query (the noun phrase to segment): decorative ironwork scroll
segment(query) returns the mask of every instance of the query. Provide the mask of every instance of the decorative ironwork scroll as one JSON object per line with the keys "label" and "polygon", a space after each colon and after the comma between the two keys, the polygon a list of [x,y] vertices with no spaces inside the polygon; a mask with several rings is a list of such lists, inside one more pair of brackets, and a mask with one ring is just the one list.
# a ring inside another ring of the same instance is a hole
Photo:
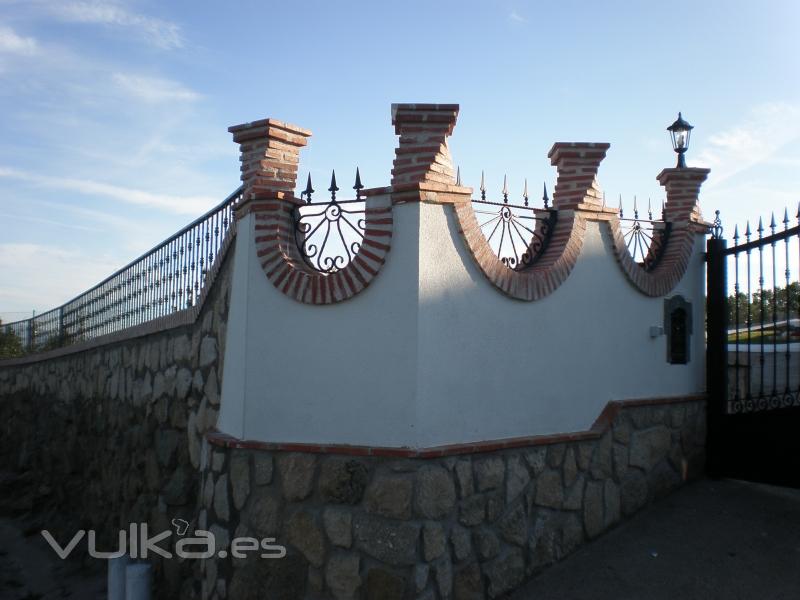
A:
{"label": "decorative ironwork scroll", "polygon": [[523,204],[511,204],[508,200],[507,180],[504,176],[503,202],[495,202],[487,200],[483,173],[480,186],[481,200],[473,199],[474,211],[480,227],[487,241],[503,263],[511,269],[519,271],[530,267],[544,252],[555,224],[556,212],[548,208],[549,201],[545,186],[543,199],[545,209],[540,209],[530,206],[526,180],[523,195]]}
{"label": "decorative ironwork scroll", "polygon": [[337,272],[350,263],[360,250],[365,235],[366,225],[366,212],[365,202],[359,198],[362,186],[358,169],[355,184],[356,200],[337,200],[336,193],[339,189],[336,183],[335,172],[332,173],[331,184],[328,189],[331,193],[331,199],[323,203],[312,203],[312,195],[314,191],[309,174],[306,189],[301,195],[306,197],[306,204],[295,210],[295,239],[299,250],[307,265],[314,270],[326,274]]}
{"label": "decorative ironwork scroll", "polygon": [[648,200],[648,219],[640,218],[636,199],[634,196],[634,218],[625,218],[621,195],[620,197],[619,208],[619,218],[625,244],[634,261],[641,265],[647,272],[656,267],[661,257],[670,229],[670,224],[664,221],[663,216],[664,207],[662,203],[662,219],[654,221],[651,205]]}

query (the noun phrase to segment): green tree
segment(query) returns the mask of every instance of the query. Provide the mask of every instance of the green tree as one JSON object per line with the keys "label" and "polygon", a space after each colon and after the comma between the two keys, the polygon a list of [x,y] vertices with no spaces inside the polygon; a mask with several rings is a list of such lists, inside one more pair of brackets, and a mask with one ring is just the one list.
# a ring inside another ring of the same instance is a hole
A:
{"label": "green tree", "polygon": [[2,320],[0,320],[0,359],[18,357],[24,354],[22,343],[20,339],[11,329],[3,328],[2,325]]}
{"label": "green tree", "polygon": [[728,316],[730,329],[738,328],[743,329],[747,327],[749,318],[753,329],[760,329],[762,321],[762,313],[764,327],[768,327],[775,321],[782,322],[782,321],[800,318],[800,283],[792,281],[787,288],[780,287],[763,290],[763,305],[761,290],[755,290],[748,302],[748,295],[740,291],[737,295],[731,294],[728,298]]}

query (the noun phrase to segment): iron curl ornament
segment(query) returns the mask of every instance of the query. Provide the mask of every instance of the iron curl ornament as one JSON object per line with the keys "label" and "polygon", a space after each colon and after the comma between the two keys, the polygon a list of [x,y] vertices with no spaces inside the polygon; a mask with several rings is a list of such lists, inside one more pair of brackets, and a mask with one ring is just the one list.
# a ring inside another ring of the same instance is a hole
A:
{"label": "iron curl ornament", "polygon": [[301,194],[301,198],[305,197],[306,203],[295,210],[294,217],[294,231],[296,244],[306,264],[312,269],[323,274],[331,274],[343,269],[358,255],[365,236],[366,228],[366,210],[364,200],[360,199],[360,190],[364,187],[361,182],[360,173],[357,167],[355,180],[356,200],[337,200],[336,193],[339,189],[336,182],[335,170],[332,174],[330,187],[331,199],[323,203],[314,203],[312,199],[313,189],[309,174],[306,188]]}
{"label": "iron curl ornament", "polygon": [[479,222],[480,229],[502,263],[511,270],[520,271],[532,266],[545,250],[555,223],[556,212],[549,209],[546,187],[544,189],[544,209],[536,209],[530,205],[526,180],[523,195],[523,204],[509,204],[507,180],[505,176],[502,193],[503,202],[495,202],[487,200],[483,172],[480,186],[481,196],[480,200],[473,199],[474,212]]}

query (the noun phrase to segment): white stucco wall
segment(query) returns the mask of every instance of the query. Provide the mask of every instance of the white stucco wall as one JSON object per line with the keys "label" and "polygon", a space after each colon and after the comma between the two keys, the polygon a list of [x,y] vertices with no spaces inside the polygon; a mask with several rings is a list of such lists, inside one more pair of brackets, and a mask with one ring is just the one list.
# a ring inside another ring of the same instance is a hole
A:
{"label": "white stucco wall", "polygon": [[484,278],[461,241],[450,206],[414,203],[396,206],[392,250],[383,269],[367,290],[346,302],[328,306],[307,306],[285,297],[266,278],[255,256],[251,215],[239,222],[225,362],[219,430],[241,438],[280,442],[332,443],[419,447],[588,429],[609,400],[692,394],[704,390],[703,302],[704,276],[701,235],[690,268],[675,291],[693,303],[694,331],[689,365],[671,365],[666,362],[666,336],[650,338],[650,325],[663,325],[663,298],[646,298],[629,283],[613,257],[606,225],[590,222],[583,250],[569,279],[550,296],[531,303],[506,298]]}

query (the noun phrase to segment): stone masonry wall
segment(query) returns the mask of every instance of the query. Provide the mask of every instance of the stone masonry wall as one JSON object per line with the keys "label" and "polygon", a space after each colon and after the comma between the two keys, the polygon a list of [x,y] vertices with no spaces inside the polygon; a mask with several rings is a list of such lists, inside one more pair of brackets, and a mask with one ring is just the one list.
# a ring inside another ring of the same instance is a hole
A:
{"label": "stone masonry wall", "polygon": [[[356,448],[310,452],[271,450],[212,434],[204,453],[199,528],[211,530],[225,556],[202,561],[203,599],[225,600],[327,598],[459,600],[501,597],[544,567],[560,559],[652,501],[703,472],[705,449],[705,401],[695,398],[680,402],[617,404],[618,411],[607,416],[609,423],[588,435],[567,435],[548,444],[435,458],[402,458],[400,452],[385,451],[383,456],[366,456]],[[231,557],[231,538],[274,538],[288,549],[285,559],[263,558],[253,552]]]}
{"label": "stone masonry wall", "polygon": [[[196,521],[202,434],[216,424],[221,388],[233,249],[229,251],[197,319],[193,324],[24,365],[0,367],[0,464],[4,470],[15,470],[33,491],[14,499],[18,509],[37,513],[41,527],[52,531],[63,545],[80,529],[96,529],[99,549],[106,550],[118,548],[117,532],[133,523],[147,522],[151,533],[172,530],[172,518]],[[154,562],[160,598],[194,598],[196,561],[161,560],[156,555]],[[86,550],[85,540],[76,551]]]}

